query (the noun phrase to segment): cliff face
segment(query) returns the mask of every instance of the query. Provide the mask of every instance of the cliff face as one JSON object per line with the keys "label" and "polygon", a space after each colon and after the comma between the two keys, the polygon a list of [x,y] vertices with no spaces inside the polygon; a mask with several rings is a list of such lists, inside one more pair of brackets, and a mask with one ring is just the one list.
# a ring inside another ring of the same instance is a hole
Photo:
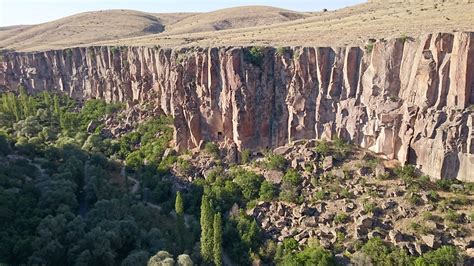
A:
{"label": "cliff face", "polygon": [[5,90],[14,90],[22,83],[29,91],[60,90],[78,98],[103,98],[109,101],[135,101],[153,103],[175,118],[175,144],[178,149],[194,148],[207,140],[219,141],[222,146],[245,148],[276,147],[298,139],[327,138],[340,137],[390,158],[417,165],[423,172],[434,178],[452,178],[474,182],[474,74],[474,33],[428,35],[415,41],[393,40],[376,43],[365,48],[354,47],[338,48],[325,47],[317,48],[311,47],[288,49],[263,48],[261,61],[258,53],[252,55],[247,48],[221,48],[174,50],[137,47],[125,48],[101,47],[81,48],[25,54],[11,53],[4,56],[0,66],[0,86]]}

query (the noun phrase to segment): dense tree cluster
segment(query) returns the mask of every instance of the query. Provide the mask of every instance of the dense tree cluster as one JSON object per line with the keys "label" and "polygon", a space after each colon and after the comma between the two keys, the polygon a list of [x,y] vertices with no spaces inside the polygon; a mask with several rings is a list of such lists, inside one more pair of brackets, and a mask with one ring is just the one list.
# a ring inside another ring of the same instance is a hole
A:
{"label": "dense tree cluster", "polygon": [[[282,186],[277,186],[245,166],[232,166],[225,170],[221,161],[207,174],[206,179],[198,179],[183,188],[172,182],[171,166],[176,165],[179,173],[190,174],[194,171],[193,165],[183,157],[178,158],[167,149],[173,133],[170,117],[160,116],[139,124],[133,130],[119,138],[108,137],[101,133],[105,126],[101,121],[105,115],[119,116],[122,104],[109,104],[100,100],[76,101],[64,95],[45,92],[34,95],[28,95],[23,87],[17,93],[0,93],[0,264],[15,265],[187,265],[223,265],[225,260],[230,260],[236,265],[250,265],[256,260],[268,265],[335,265],[335,255],[314,242],[303,245],[289,237],[279,245],[266,238],[254,218],[245,213],[260,200],[268,201],[281,200],[299,203],[302,179],[299,172],[289,167],[285,157],[269,153],[260,163],[260,167],[283,172]],[[418,258],[409,257],[406,252],[374,237],[362,246],[350,259],[362,265],[454,265],[463,260],[455,248],[445,247],[429,252]],[[315,149],[321,154],[333,154],[341,159],[349,155],[350,146],[339,139],[332,143],[320,142]],[[414,168],[402,167],[395,172],[414,187],[422,180],[412,178]],[[221,152],[216,144],[207,142],[203,151],[218,159]],[[250,162],[250,151],[243,151],[243,162]],[[347,218],[341,214],[334,219],[342,222]]]}
{"label": "dense tree cluster", "polygon": [[[184,202],[177,195],[177,219],[136,198],[126,185],[128,181],[121,173],[121,162],[112,158],[132,160],[134,156],[138,158],[138,163],[130,164],[129,171],[143,174],[142,180],[154,200],[164,202],[174,200],[170,185],[164,181],[167,171],[168,162],[162,163],[162,156],[171,137],[168,118],[161,117],[143,124],[133,133],[128,134],[120,139],[107,139],[98,134],[103,126],[99,121],[104,115],[114,113],[121,108],[121,104],[108,104],[100,100],[92,100],[82,103],[63,95],[45,92],[29,96],[23,87],[17,93],[5,93],[0,96],[0,264],[71,265],[145,265],[151,255],[160,250],[171,250],[175,255],[192,249],[193,243],[176,243],[175,238],[184,232]],[[92,133],[86,130],[91,121],[98,124]]]}

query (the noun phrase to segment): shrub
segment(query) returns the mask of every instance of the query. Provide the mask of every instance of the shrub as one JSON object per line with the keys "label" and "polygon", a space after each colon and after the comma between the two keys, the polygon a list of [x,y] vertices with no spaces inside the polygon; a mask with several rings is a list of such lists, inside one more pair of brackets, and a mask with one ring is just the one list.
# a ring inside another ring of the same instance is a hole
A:
{"label": "shrub", "polygon": [[259,193],[260,199],[266,201],[272,201],[276,196],[277,190],[275,185],[267,181],[263,181],[263,182],[261,185]]}
{"label": "shrub", "polygon": [[411,230],[416,233],[422,235],[431,234],[432,232],[432,230],[426,226],[415,222],[412,222],[410,225]]}
{"label": "shrub", "polygon": [[72,49],[68,48],[69,49],[65,49],[65,54],[68,58],[72,57],[73,51],[72,53]]}
{"label": "shrub", "polygon": [[308,173],[312,173],[314,170],[314,165],[312,164],[306,164],[304,168],[304,171]]}
{"label": "shrub", "polygon": [[369,256],[372,262],[376,265],[384,265],[384,261],[386,256],[391,252],[390,247],[383,241],[378,237],[376,237],[369,240],[368,241],[362,248],[362,252]]}
{"label": "shrub", "polygon": [[287,165],[286,159],[283,157],[284,156],[271,154],[267,156],[267,157],[264,164],[264,167],[271,170],[284,170],[286,167],[286,163]]}
{"label": "shrub", "polygon": [[367,54],[373,53],[372,52],[374,47],[374,43],[369,43],[365,46],[365,50]]}
{"label": "shrub", "polygon": [[288,187],[284,184],[282,187],[282,189],[279,196],[280,200],[288,202],[298,203],[298,204],[302,203],[304,199],[303,195],[300,195],[299,191],[296,188],[292,187]]}
{"label": "shrub", "polygon": [[395,169],[395,173],[398,177],[402,178],[407,177],[411,178],[415,176],[415,170],[416,170],[415,166],[411,165],[406,165],[402,167],[398,167]]}
{"label": "shrub", "polygon": [[116,46],[112,47],[111,46],[110,50],[113,56],[114,56],[120,53],[120,47]]}
{"label": "shrub", "polygon": [[446,220],[454,223],[458,223],[462,222],[462,216],[453,210],[449,209],[451,210],[448,210],[445,216],[445,218]]}
{"label": "shrub", "polygon": [[[291,265],[336,265],[335,259],[333,255],[330,251],[324,249],[324,248],[317,246],[319,247],[309,247],[305,248],[302,252],[296,254],[296,264],[288,264]],[[291,258],[290,262],[294,261]]]}
{"label": "shrub", "polygon": [[363,203],[363,208],[366,213],[374,213],[376,210],[376,204],[373,202],[368,202],[368,201]]}
{"label": "shrub", "polygon": [[344,198],[349,199],[354,197],[353,193],[348,190],[347,188],[343,188],[340,193],[340,196]]}
{"label": "shrub", "polygon": [[234,178],[235,183],[239,186],[245,199],[250,200],[256,199],[259,196],[260,186],[262,184],[263,178],[253,172],[241,169],[237,169],[239,170],[234,170],[232,174]]}
{"label": "shrub", "polygon": [[283,182],[290,184],[293,186],[299,186],[302,180],[301,176],[300,175],[297,171],[293,169],[289,169],[283,177]]}
{"label": "shrub", "polygon": [[214,155],[212,156],[217,157],[219,154],[219,148],[217,144],[212,142],[207,142],[204,149],[206,153],[210,154],[208,155]]}
{"label": "shrub", "polygon": [[251,152],[249,149],[244,149],[241,154],[241,162],[242,164],[246,164],[250,162]]}
{"label": "shrub", "polygon": [[177,163],[177,165],[181,174],[186,175],[190,175],[192,172],[192,165],[189,161],[185,160],[182,158],[178,158]]}
{"label": "shrub", "polygon": [[426,211],[428,212],[424,212],[422,215],[424,220],[432,220],[434,219],[434,215],[430,212]]}
{"label": "shrub", "polygon": [[314,198],[317,200],[323,200],[327,199],[327,192],[323,190],[321,190],[314,193]]}
{"label": "shrub", "polygon": [[340,224],[345,223],[347,222],[349,217],[348,214],[344,213],[339,213],[334,217],[334,221],[336,224]]}
{"label": "shrub", "polygon": [[436,191],[432,190],[431,189],[428,193],[427,198],[428,196],[428,198],[431,202],[435,202],[439,201],[439,197],[440,198],[438,193]]}
{"label": "shrub", "polygon": [[326,156],[328,155],[330,151],[330,147],[328,142],[326,140],[322,140],[316,144],[315,151],[319,154],[324,155],[322,156]]}
{"label": "shrub", "polygon": [[254,65],[259,66],[261,66],[263,61],[264,55],[264,48],[262,47],[255,46],[248,50],[247,55],[248,61]]}
{"label": "shrub", "polygon": [[422,201],[421,197],[416,193],[409,193],[407,200],[413,205],[419,205]]}
{"label": "shrub", "polygon": [[463,262],[463,257],[455,247],[451,246],[444,246],[436,250],[428,252],[421,257],[415,260],[415,265],[421,265],[419,266],[430,265],[439,265],[448,266],[461,265]]}
{"label": "shrub", "polygon": [[187,54],[183,53],[178,53],[176,56],[175,62],[177,66],[178,65],[181,64],[187,60],[188,56]]}
{"label": "shrub", "polygon": [[398,102],[400,100],[398,96],[393,96],[393,95],[389,97],[389,100],[392,102]]}
{"label": "shrub", "polygon": [[440,179],[442,180],[437,180],[436,183],[437,186],[440,190],[449,191],[450,188],[453,183],[453,181],[448,179]]}
{"label": "shrub", "polygon": [[336,153],[336,155],[340,158],[338,159],[343,159],[347,157],[351,149],[351,145],[340,138],[336,138],[334,141],[334,149]]}
{"label": "shrub", "polygon": [[282,56],[286,54],[284,53],[286,53],[288,49],[285,47],[279,47],[276,49],[276,53],[278,56]]}

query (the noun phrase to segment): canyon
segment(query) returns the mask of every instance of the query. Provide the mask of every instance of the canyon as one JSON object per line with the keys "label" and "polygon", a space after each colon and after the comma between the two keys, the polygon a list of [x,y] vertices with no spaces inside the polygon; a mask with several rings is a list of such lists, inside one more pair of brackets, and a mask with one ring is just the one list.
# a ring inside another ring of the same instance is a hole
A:
{"label": "canyon", "polygon": [[4,52],[0,64],[0,91],[15,91],[22,85],[30,92],[49,90],[61,91],[77,99],[101,98],[111,102],[126,102],[130,105],[147,104],[174,118],[174,147],[181,151],[202,147],[206,141],[218,142],[222,148],[260,150],[277,147],[303,139],[328,139],[341,138],[390,159],[416,165],[420,171],[434,179],[455,179],[474,183],[474,36],[472,32],[428,34],[417,38],[404,37],[393,39],[370,40],[365,47],[297,47],[285,48],[263,47],[227,47],[162,49],[158,47],[104,46],[81,47],[39,52]]}

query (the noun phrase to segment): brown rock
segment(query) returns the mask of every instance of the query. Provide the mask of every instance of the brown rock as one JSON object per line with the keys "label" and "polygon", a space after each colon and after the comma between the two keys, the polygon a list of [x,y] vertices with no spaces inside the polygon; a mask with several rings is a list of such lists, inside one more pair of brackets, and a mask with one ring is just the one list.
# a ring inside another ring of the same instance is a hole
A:
{"label": "brown rock", "polygon": [[422,235],[421,238],[424,243],[429,247],[433,249],[435,249],[439,247],[440,245],[438,238],[434,235],[432,234],[428,234],[430,235]]}
{"label": "brown rock", "polygon": [[[472,61],[474,46],[474,32],[459,32],[451,34],[439,33],[426,35],[408,43],[398,39],[375,42],[372,53],[364,53],[363,47],[316,47],[295,48],[300,56],[293,59],[273,56],[274,48],[264,48],[264,61],[260,69],[246,60],[247,48],[233,47],[188,49],[180,48],[171,50],[148,47],[129,47],[121,50],[120,55],[113,54],[112,47],[76,47],[67,51],[59,50],[30,53],[5,53],[0,64],[0,87],[4,90],[17,90],[20,83],[30,91],[57,90],[79,99],[102,98],[110,102],[120,101],[129,103],[132,108],[138,103],[153,103],[160,112],[173,117],[175,130],[173,143],[178,151],[189,150],[202,146],[206,141],[215,141],[226,147],[235,144],[239,148],[273,148],[304,139],[330,139],[336,136],[341,136],[366,149],[383,154],[388,158],[413,163],[424,173],[436,179],[447,178],[473,182],[474,152],[474,117],[468,109],[474,102],[474,65]],[[185,54],[183,61],[176,59]]]}
{"label": "brown rock", "polygon": [[284,175],[281,171],[273,170],[267,170],[269,171],[265,171],[263,175],[265,179],[266,180],[274,184],[281,184],[282,180],[282,179]]}

